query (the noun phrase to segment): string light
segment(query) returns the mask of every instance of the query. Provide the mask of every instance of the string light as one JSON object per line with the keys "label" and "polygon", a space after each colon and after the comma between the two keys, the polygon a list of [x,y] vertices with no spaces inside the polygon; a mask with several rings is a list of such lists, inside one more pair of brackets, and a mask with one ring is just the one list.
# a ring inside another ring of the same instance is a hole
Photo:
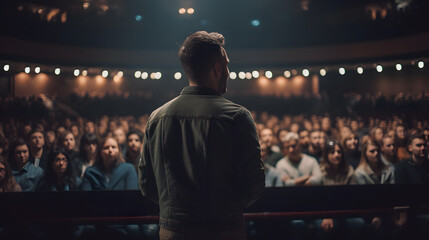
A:
{"label": "string light", "polygon": [[345,73],[345,68],[341,67],[340,69],[339,67],[339,71],[340,75],[344,75]]}
{"label": "string light", "polygon": [[24,72],[28,74],[30,73],[30,67],[25,67]]}
{"label": "string light", "polygon": [[266,71],[265,74],[266,77],[270,79],[273,77],[273,73],[270,71]]}
{"label": "string light", "polygon": [[396,69],[397,71],[401,71],[402,69],[402,65],[398,63],[397,65],[396,63]]}
{"label": "string light", "polygon": [[244,79],[246,76],[247,75],[243,72],[239,72],[239,74],[238,75],[240,79]]}
{"label": "string light", "polygon": [[144,73],[141,73],[141,78],[143,79],[147,79],[149,76],[150,75],[146,72],[142,72]]}
{"label": "string light", "polygon": [[284,71],[284,75],[286,78],[290,78],[291,76],[291,72],[289,71]]}
{"label": "string light", "polygon": [[82,76],[87,76],[88,72],[87,70],[83,70],[82,72]]}
{"label": "string light", "polygon": [[56,68],[54,71],[55,74],[58,75],[62,72],[61,71],[60,68]]}
{"label": "string light", "polygon": [[358,67],[357,70],[358,75],[359,74],[363,74],[363,70],[364,71],[362,67]]}
{"label": "string light", "polygon": [[424,68],[424,62],[423,61],[419,61],[418,63],[418,67],[421,69]]}
{"label": "string light", "polygon": [[35,73],[38,73],[36,74],[40,73],[40,69],[41,71],[40,67],[35,67]]}
{"label": "string light", "polygon": [[3,69],[5,70],[3,71],[7,71],[5,72],[9,71],[10,67],[8,64],[5,64]]}
{"label": "string light", "polygon": [[74,76],[77,76],[75,77],[79,76],[80,72],[79,69],[75,69],[74,72]]}
{"label": "string light", "polygon": [[320,69],[320,74],[321,76],[325,76],[327,72],[326,71],[325,69]]}
{"label": "string light", "polygon": [[381,72],[383,71],[383,67],[381,65],[377,65],[376,67],[376,71],[380,73]]}
{"label": "string light", "polygon": [[134,74],[135,79],[136,78],[140,78],[142,74],[141,71],[136,71]]}
{"label": "string light", "polygon": [[181,79],[182,75],[180,72],[176,72],[174,75],[174,78],[177,80]]}
{"label": "string light", "polygon": [[107,70],[103,70],[102,73],[102,77],[106,78],[107,76],[108,78],[108,71]]}
{"label": "string light", "polygon": [[309,75],[309,70],[307,69],[303,69],[302,73],[304,77],[308,77]]}
{"label": "string light", "polygon": [[237,74],[234,72],[230,72],[229,77],[231,78],[229,79],[235,80],[237,78]]}
{"label": "string light", "polygon": [[259,78],[259,72],[255,70],[255,71],[252,72],[253,79],[254,78]]}

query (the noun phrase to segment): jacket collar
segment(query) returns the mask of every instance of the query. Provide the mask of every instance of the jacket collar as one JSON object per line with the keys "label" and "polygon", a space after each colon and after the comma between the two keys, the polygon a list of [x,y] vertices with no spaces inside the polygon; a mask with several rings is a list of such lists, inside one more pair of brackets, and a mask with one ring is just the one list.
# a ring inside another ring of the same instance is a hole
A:
{"label": "jacket collar", "polygon": [[219,97],[219,94],[213,89],[207,87],[201,86],[188,86],[182,89],[181,95],[218,95]]}

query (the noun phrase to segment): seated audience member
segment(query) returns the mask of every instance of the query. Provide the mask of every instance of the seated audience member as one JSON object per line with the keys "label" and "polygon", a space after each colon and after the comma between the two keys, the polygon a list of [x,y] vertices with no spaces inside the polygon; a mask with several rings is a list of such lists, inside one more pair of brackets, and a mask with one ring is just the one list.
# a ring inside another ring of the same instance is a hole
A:
{"label": "seated audience member", "polygon": [[299,141],[301,145],[302,149],[303,152],[307,152],[310,142],[309,131],[307,129],[303,129],[299,131]]}
{"label": "seated audience member", "polygon": [[13,175],[18,184],[20,185],[23,192],[27,192],[34,191],[36,186],[42,177],[43,175],[43,169],[39,167],[33,166],[35,165],[29,162],[29,149],[27,143],[22,139],[17,139],[11,144],[9,156],[9,162],[11,166]]}
{"label": "seated audience member", "polygon": [[299,143],[299,138],[298,134],[290,132],[286,137],[282,147],[285,154],[285,157],[280,160],[277,164],[276,167],[281,174],[284,185],[289,186],[315,185],[319,185],[321,182],[321,173],[319,165],[316,160],[316,159],[301,152],[301,147]]}
{"label": "seated audience member", "polygon": [[71,165],[69,164],[70,162],[69,156],[63,148],[56,148],[49,154],[48,159],[47,166],[45,170],[45,174],[36,187],[36,191],[73,191],[78,189],[81,180],[75,176]]}
{"label": "seated audience member", "polygon": [[321,144],[322,140],[322,132],[319,130],[312,130],[310,133],[310,142],[307,151],[303,152],[306,154],[314,158],[319,162],[322,154],[322,148]]}
{"label": "seated audience member", "polygon": [[327,146],[323,154],[320,166],[322,174],[322,185],[344,185],[355,184],[356,180],[354,174],[354,168],[345,161],[343,149],[339,143],[330,141]]}
{"label": "seated audience member", "polygon": [[412,135],[409,142],[408,148],[411,153],[411,157],[395,165],[395,179],[396,183],[403,184],[410,184],[429,183],[429,168],[428,151],[428,147],[425,138],[424,134]]}
{"label": "seated audience member", "polygon": [[261,150],[261,157],[263,164],[264,162],[265,174],[265,187],[283,186],[280,172],[275,168],[267,164],[265,164],[265,162],[268,157],[267,151],[268,152],[267,146],[264,142],[260,144]]}
{"label": "seated audience member", "polygon": [[45,145],[46,145],[48,149],[53,149],[55,145],[56,139],[56,135],[54,131],[53,130],[50,130],[46,131],[46,140]]}
{"label": "seated audience member", "polygon": [[72,124],[72,126],[70,128],[71,133],[74,135],[75,139],[76,147],[79,148],[80,138],[81,140],[81,134],[79,128],[79,126],[75,124]]}
{"label": "seated audience member", "polygon": [[372,140],[368,140],[363,146],[362,150],[360,163],[355,172],[356,180],[358,184],[394,184],[394,173],[392,167],[383,163],[381,159],[381,152],[380,148],[378,144]]}
{"label": "seated audience member", "polygon": [[127,142],[125,130],[121,127],[117,127],[113,132],[113,136],[119,144],[119,145],[121,149],[121,153],[124,159],[127,149]]}
{"label": "seated audience member", "polygon": [[78,155],[79,157],[79,153],[80,152],[76,151],[76,141],[74,136],[70,131],[66,130],[60,134],[58,138],[57,147],[61,147],[65,149],[69,157],[72,168],[75,172],[75,175],[79,176],[79,167],[80,165]]}
{"label": "seated audience member", "polygon": [[118,142],[113,137],[107,137],[100,142],[97,162],[96,162],[94,166],[87,168],[84,174],[82,186],[82,190],[90,191],[91,190],[134,190],[138,189],[137,174],[135,169],[132,164],[127,163],[123,160]]}
{"label": "seated audience member", "polygon": [[89,133],[92,134],[96,134],[95,129],[95,125],[93,121],[87,121],[84,126],[84,132],[85,134]]}
{"label": "seated audience member", "polygon": [[127,143],[128,147],[125,156],[125,161],[133,165],[137,170],[137,167],[142,148],[143,144],[143,133],[140,131],[136,129],[132,129],[127,135]]}
{"label": "seated audience member", "polygon": [[12,171],[8,162],[1,156],[0,157],[0,192],[21,192],[22,190],[20,186],[16,181],[13,176]]}
{"label": "seated audience member", "polygon": [[394,138],[386,135],[382,138],[381,153],[381,158],[384,164],[387,165],[392,165],[397,163],[397,156],[396,152],[397,150],[394,144]]}
{"label": "seated audience member", "polygon": [[98,149],[98,138],[95,134],[89,133],[87,133],[82,136],[80,146],[79,155],[78,166],[76,170],[77,176],[81,177],[82,178],[86,169],[89,167],[94,165],[96,161],[97,157]]}
{"label": "seated audience member", "polygon": [[403,161],[401,160],[409,159],[411,156],[408,151],[407,143],[407,133],[405,127],[402,125],[398,125],[395,129],[395,145],[397,148],[397,155],[398,161]]}
{"label": "seated audience member", "polygon": [[358,144],[359,141],[357,135],[353,133],[344,136],[342,140],[343,147],[344,151],[344,157],[347,163],[351,165],[355,170],[359,164],[361,155],[361,152],[359,151]]}
{"label": "seated audience member", "polygon": [[369,132],[370,137],[381,146],[382,145],[382,141],[384,134],[382,128],[378,127],[373,127],[375,128],[372,128]]}
{"label": "seated audience member", "polygon": [[278,147],[274,145],[274,138],[273,131],[269,128],[265,128],[261,130],[260,135],[260,141],[266,145],[268,152],[267,151],[268,156],[265,163],[269,165],[274,167],[281,158],[283,158],[283,154],[282,154],[277,151],[275,151]]}
{"label": "seated audience member", "polygon": [[48,153],[45,147],[45,139],[44,132],[42,129],[38,128],[33,128],[29,135],[28,145],[30,150],[30,162],[34,164],[37,168],[39,165],[42,169],[46,169]]}

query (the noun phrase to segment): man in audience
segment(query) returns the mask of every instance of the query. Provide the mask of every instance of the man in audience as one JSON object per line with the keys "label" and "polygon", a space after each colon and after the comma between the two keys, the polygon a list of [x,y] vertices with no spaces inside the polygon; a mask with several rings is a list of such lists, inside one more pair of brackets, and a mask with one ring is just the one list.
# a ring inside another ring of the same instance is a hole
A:
{"label": "man in audience", "polygon": [[298,134],[294,133],[289,133],[285,138],[282,146],[286,156],[277,163],[276,168],[281,172],[282,178],[284,185],[289,186],[317,185],[321,184],[321,177],[322,179],[321,171],[316,159],[301,152],[301,146],[299,143],[299,138]]}
{"label": "man in audience", "polygon": [[410,184],[425,183],[429,183],[429,162],[427,158],[428,151],[428,147],[423,134],[412,135],[409,141],[408,149],[411,154],[411,158],[402,161],[395,165],[395,182],[399,184]]}
{"label": "man in audience", "polygon": [[29,136],[28,145],[30,149],[30,159],[29,161],[34,164],[35,167],[41,166],[40,167],[45,170],[47,166],[47,160],[48,154],[45,148],[45,138],[43,130],[38,128],[34,128],[30,133]]}
{"label": "man in audience", "polygon": [[260,135],[260,141],[266,145],[267,153],[267,160],[266,158],[265,164],[267,164],[274,167],[277,163],[283,156],[284,155],[275,150],[277,150],[278,146],[274,145],[274,135],[272,129],[269,128],[265,128],[261,130]]}
{"label": "man in audience", "polygon": [[396,148],[395,146],[393,137],[391,137],[387,135],[386,135],[382,137],[381,154],[381,158],[384,164],[387,165],[397,164]]}
{"label": "man in audience", "polygon": [[268,157],[268,149],[266,144],[262,142],[260,143],[261,151],[261,158],[265,168],[265,187],[283,186],[281,178],[281,173],[274,167],[268,164],[266,164],[266,161]]}
{"label": "man in audience", "polygon": [[319,162],[322,154],[322,145],[321,147],[322,139],[322,134],[320,130],[312,130],[310,133],[310,143],[308,147],[308,150],[304,152],[306,154],[314,158]]}
{"label": "man in audience", "polygon": [[307,129],[303,129],[299,131],[299,141],[301,145],[303,153],[304,152],[308,152],[308,150],[310,143],[309,131]]}

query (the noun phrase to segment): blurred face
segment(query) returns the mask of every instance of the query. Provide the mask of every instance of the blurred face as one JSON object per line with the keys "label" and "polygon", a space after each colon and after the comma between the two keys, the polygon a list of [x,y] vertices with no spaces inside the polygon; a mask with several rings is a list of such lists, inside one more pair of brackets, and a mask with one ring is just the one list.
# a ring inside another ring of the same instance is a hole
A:
{"label": "blurred face", "polygon": [[332,153],[328,153],[328,159],[329,163],[333,166],[339,166],[340,162],[341,164],[342,157],[342,153],[340,147],[337,145],[335,145],[335,148],[333,152]]}
{"label": "blurred face", "polygon": [[114,164],[119,158],[119,147],[117,141],[113,138],[108,138],[103,145],[101,151],[101,155],[103,162],[105,166],[110,166]]}
{"label": "blurred face", "polygon": [[67,169],[68,165],[68,161],[65,155],[61,153],[59,153],[55,158],[52,164],[53,164],[52,166],[55,173],[64,173]]}
{"label": "blurred face", "polygon": [[295,123],[292,123],[290,127],[290,131],[293,132],[298,133],[299,129],[299,124]]}
{"label": "blurred face", "polygon": [[409,150],[414,158],[424,160],[426,157],[428,148],[426,143],[424,139],[416,138],[412,140],[411,145],[409,145]]}
{"label": "blurred face", "polygon": [[64,148],[68,151],[70,151],[74,149],[75,145],[75,139],[73,134],[71,133],[70,133],[66,135],[63,143]]}
{"label": "blurred face", "polygon": [[398,126],[396,129],[396,133],[398,138],[401,139],[405,139],[405,128],[402,126]]}
{"label": "blurred face", "polygon": [[347,149],[352,150],[356,150],[358,146],[358,140],[356,136],[352,135],[352,136],[345,141],[345,142]]}
{"label": "blurred face", "polygon": [[383,139],[383,143],[381,149],[383,155],[389,158],[393,157],[395,153],[395,148],[393,138],[392,138],[388,137],[390,138],[385,138]]}
{"label": "blurred face", "polygon": [[74,124],[71,128],[71,130],[72,134],[76,137],[75,138],[79,136],[79,130],[77,126],[75,125]]}
{"label": "blurred face", "polygon": [[287,135],[288,131],[284,130],[281,130],[279,134],[279,138],[281,139],[278,139],[282,142],[286,135]]}
{"label": "blurred face", "polygon": [[375,136],[374,136],[376,141],[380,142],[382,140],[383,136],[383,132],[381,128],[377,128],[375,131]]}
{"label": "blurred face", "polygon": [[375,145],[369,144],[367,149],[366,150],[366,154],[365,152],[368,162],[368,163],[373,164],[377,164],[378,160],[379,153],[377,147]]}
{"label": "blurred face", "polygon": [[299,141],[293,140],[289,140],[291,141],[284,142],[283,145],[284,154],[292,161],[299,161],[301,157],[301,147],[298,142]]}
{"label": "blurred face", "polygon": [[29,150],[27,145],[20,145],[15,148],[15,159],[17,166],[21,166],[22,167],[28,162],[29,158]]}
{"label": "blurred face", "polygon": [[86,133],[90,133],[95,134],[95,126],[93,122],[88,122],[85,124],[85,128],[84,129]]}
{"label": "blurred face", "polygon": [[86,151],[87,155],[95,155],[97,150],[97,144],[95,143],[90,143],[92,144],[88,144],[84,145],[84,150]]}
{"label": "blurred face", "polygon": [[47,134],[47,139],[49,143],[54,143],[56,138],[55,133],[53,131],[49,131],[45,134]]}
{"label": "blurred face", "polygon": [[118,142],[120,144],[124,144],[126,140],[126,136],[124,130],[121,128],[119,128],[114,131],[114,137]]}
{"label": "blurred face", "polygon": [[329,130],[331,126],[330,121],[330,119],[328,118],[323,118],[321,124],[321,126],[322,130],[327,131]]}
{"label": "blurred face", "polygon": [[359,127],[358,124],[358,122],[354,120],[353,122],[352,120],[350,125],[352,130],[352,131],[357,132]]}
{"label": "blurred face", "polygon": [[300,141],[301,146],[305,147],[309,147],[308,146],[310,142],[309,132],[307,131],[302,131],[299,133]]}
{"label": "blurred face", "polygon": [[0,181],[3,181],[5,177],[6,173],[5,165],[1,163],[0,164]]}
{"label": "blurred face", "polygon": [[351,130],[349,129],[351,128],[346,127],[342,127],[341,130],[341,135],[342,137],[352,134]]}
{"label": "blurred face", "polygon": [[271,147],[273,143],[273,133],[271,129],[266,128],[262,130],[260,136],[261,134],[261,138],[260,140],[268,146],[266,147]]}
{"label": "blurred face", "polygon": [[32,148],[41,149],[44,145],[45,143],[43,134],[39,132],[34,132],[30,137],[30,143],[32,147]]}
{"label": "blurred face", "polygon": [[311,145],[315,148],[319,148],[320,145],[319,144],[321,140],[321,132],[319,131],[315,131],[310,134],[310,141]]}
{"label": "blurred face", "polygon": [[128,137],[127,141],[128,149],[134,152],[139,152],[141,151],[142,143],[138,135],[136,134],[132,134]]}

